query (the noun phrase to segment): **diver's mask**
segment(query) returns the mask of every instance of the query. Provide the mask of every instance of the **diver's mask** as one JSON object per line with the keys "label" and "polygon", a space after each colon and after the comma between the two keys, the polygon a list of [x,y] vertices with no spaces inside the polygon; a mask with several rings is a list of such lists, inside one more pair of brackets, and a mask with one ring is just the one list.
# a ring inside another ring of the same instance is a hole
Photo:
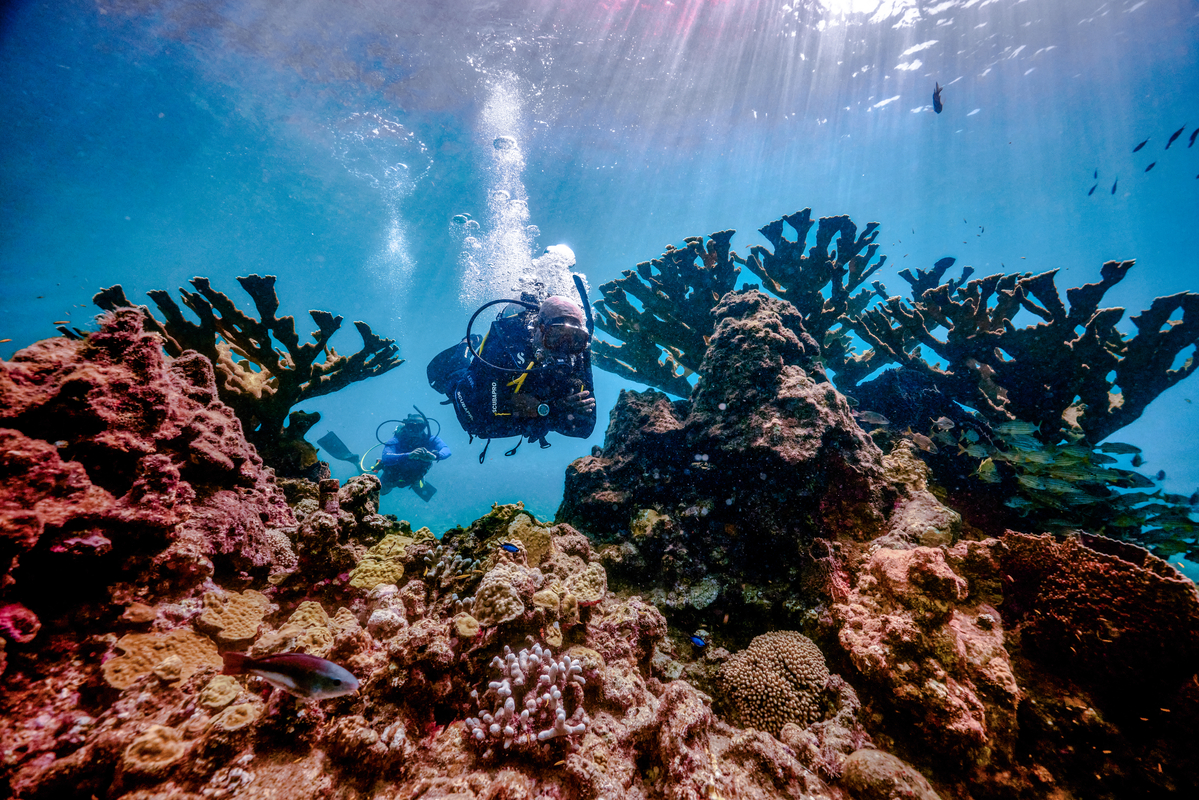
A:
{"label": "diver's mask", "polygon": [[577,321],[570,317],[559,317],[546,321],[542,326],[542,344],[549,351],[560,353],[576,354],[584,351],[590,345],[591,335],[585,328],[579,327]]}

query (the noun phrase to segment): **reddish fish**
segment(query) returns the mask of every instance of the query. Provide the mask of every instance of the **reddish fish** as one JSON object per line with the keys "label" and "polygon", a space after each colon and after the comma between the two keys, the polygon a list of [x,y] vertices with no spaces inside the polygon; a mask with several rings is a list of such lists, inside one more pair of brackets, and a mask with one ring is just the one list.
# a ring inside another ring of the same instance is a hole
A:
{"label": "reddish fish", "polygon": [[254,658],[238,652],[227,652],[223,654],[224,664],[223,674],[233,675],[244,674],[257,675],[275,687],[301,698],[320,700],[350,694],[358,690],[359,682],[350,672],[337,664],[309,654],[299,653],[285,653]]}

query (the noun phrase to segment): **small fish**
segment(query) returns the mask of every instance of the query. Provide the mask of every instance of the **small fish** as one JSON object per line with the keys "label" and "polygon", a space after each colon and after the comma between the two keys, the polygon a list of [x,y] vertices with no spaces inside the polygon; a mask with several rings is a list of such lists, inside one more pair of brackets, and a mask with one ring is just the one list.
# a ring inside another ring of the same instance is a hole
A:
{"label": "small fish", "polygon": [[973,443],[979,441],[979,434],[974,429],[968,429],[964,432],[963,436],[966,440]]}
{"label": "small fish", "polygon": [[1143,465],[1145,461],[1141,454],[1139,453],[1133,456],[1131,463],[1133,467],[1139,467]]}
{"label": "small fish", "polygon": [[1155,480],[1160,481],[1164,480],[1166,476],[1166,472],[1164,470],[1160,470],[1154,476]]}
{"label": "small fish", "polygon": [[7,343],[12,341],[12,339],[10,338],[6,338],[4,339],[0,339],[0,343]]}
{"label": "small fish", "polygon": [[69,324],[70,320],[63,320],[61,321],[54,321],[53,324],[58,325],[64,325]]}
{"label": "small fish", "polygon": [[935,82],[935,89],[933,95],[933,108],[936,113],[941,113],[943,109],[943,105],[941,97],[942,87],[940,87],[938,82]]}
{"label": "small fish", "polygon": [[938,431],[945,431],[953,428],[956,424],[951,419],[946,416],[941,416],[933,422],[933,428]]}
{"label": "small fish", "polygon": [[500,544],[500,548],[507,552],[512,553],[516,553],[520,552],[520,548],[517,545],[507,542]]}
{"label": "small fish", "polygon": [[1095,169],[1093,175],[1093,179],[1097,179],[1097,169]]}
{"label": "small fish", "polygon": [[1155,162],[1151,162],[1145,169],[1144,172],[1148,173],[1147,172],[1153,169],[1156,164],[1156,160]]}
{"label": "small fish", "polygon": [[908,429],[905,433],[912,442],[920,449],[926,452],[935,454],[939,452],[934,442],[928,437],[922,434],[916,433]]}
{"label": "small fish", "polygon": [[1000,435],[1030,435],[1039,431],[1040,424],[1017,420],[997,425],[993,430]]}
{"label": "small fish", "polygon": [[1118,183],[1118,177],[1113,184],[1112,188],[1111,189],[1111,193],[1113,196],[1116,192],[1117,187]]}
{"label": "small fish", "polygon": [[1185,125],[1171,135],[1164,149],[1168,150],[1171,145],[1179,138],[1185,129]]}
{"label": "small fish", "polygon": [[882,426],[890,425],[890,421],[884,416],[878,413],[870,411],[862,411],[860,412],[853,412],[854,417],[862,422],[873,425]]}
{"label": "small fish", "polygon": [[359,686],[358,680],[346,669],[330,661],[306,653],[286,653],[256,657],[252,657],[236,652],[227,652],[223,654],[224,663],[223,674],[229,675],[248,674],[259,676],[272,685],[297,697],[316,700],[336,697],[356,692]]}
{"label": "small fish", "polygon": [[1041,479],[1030,475],[1020,475],[1017,479],[1019,483],[1028,488],[1035,489],[1045,489],[1044,485]]}
{"label": "small fish", "polygon": [[1148,142],[1150,138],[1147,138],[1136,146],[1132,152],[1135,153],[1141,150]]}
{"label": "small fish", "polygon": [[999,482],[1000,478],[996,464],[991,458],[986,458],[979,466],[976,473],[980,479],[986,482],[993,483]]}
{"label": "small fish", "polygon": [[1192,133],[1189,139],[1188,148],[1194,145],[1196,139],[1199,134],[1199,128],[1192,132]]}
{"label": "small fish", "polygon": [[707,646],[707,641],[696,635],[692,635],[688,637],[690,641],[696,648],[702,648]]}
{"label": "small fish", "polygon": [[1090,190],[1088,192],[1088,196],[1091,196],[1097,188],[1098,184],[1096,182],[1096,184],[1092,186]]}
{"label": "small fish", "polygon": [[1138,447],[1132,445],[1119,442],[1104,442],[1097,447],[1098,450],[1108,453],[1121,454],[1139,454],[1143,451]]}

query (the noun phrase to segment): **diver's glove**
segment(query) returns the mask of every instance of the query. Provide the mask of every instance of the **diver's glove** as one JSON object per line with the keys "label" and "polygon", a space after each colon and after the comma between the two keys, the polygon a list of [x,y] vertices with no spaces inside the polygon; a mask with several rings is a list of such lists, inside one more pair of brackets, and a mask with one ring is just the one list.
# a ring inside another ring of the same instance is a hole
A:
{"label": "diver's glove", "polygon": [[408,455],[409,459],[416,461],[433,463],[438,460],[436,455],[425,448],[421,447],[411,451]]}

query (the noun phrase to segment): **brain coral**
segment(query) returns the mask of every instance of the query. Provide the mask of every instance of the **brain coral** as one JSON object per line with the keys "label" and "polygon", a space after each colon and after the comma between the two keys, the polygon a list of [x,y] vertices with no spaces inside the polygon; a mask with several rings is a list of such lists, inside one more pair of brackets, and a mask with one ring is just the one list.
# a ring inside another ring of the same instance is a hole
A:
{"label": "brain coral", "polygon": [[772,631],[755,638],[747,649],[734,654],[721,668],[718,680],[728,705],[734,710],[741,725],[769,732],[777,737],[785,723],[792,722],[804,727],[819,720],[821,714],[819,702],[820,694],[829,676],[823,655],[815,643],[796,631]]}

